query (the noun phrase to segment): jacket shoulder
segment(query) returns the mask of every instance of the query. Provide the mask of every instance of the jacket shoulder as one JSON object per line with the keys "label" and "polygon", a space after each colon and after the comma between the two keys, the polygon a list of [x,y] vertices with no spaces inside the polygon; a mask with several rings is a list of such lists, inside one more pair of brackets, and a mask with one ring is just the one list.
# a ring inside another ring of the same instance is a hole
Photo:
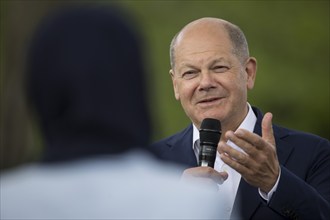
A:
{"label": "jacket shoulder", "polygon": [[313,144],[322,145],[329,147],[330,147],[330,143],[328,139],[319,136],[314,134],[302,131],[291,129],[286,128],[276,125],[273,126],[274,130],[275,136],[277,136],[283,140],[283,141],[294,142],[299,142],[304,144],[305,145],[309,145]]}
{"label": "jacket shoulder", "polygon": [[172,144],[184,136],[192,129],[192,125],[189,125],[189,126],[185,128],[179,132],[176,133],[170,136],[157,141],[151,144],[151,148],[161,148],[167,146],[165,147],[170,147],[171,145]]}

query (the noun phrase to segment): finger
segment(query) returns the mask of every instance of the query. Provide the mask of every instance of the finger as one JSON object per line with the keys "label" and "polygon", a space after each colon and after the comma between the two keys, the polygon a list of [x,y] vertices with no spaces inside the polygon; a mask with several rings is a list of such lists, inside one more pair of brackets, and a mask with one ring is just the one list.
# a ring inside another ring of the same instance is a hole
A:
{"label": "finger", "polygon": [[230,155],[223,153],[219,155],[221,156],[220,157],[223,161],[223,162],[235,170],[243,176],[245,173],[249,172],[249,169],[235,160],[230,157]]}
{"label": "finger", "polygon": [[218,172],[220,177],[222,178],[219,178],[219,182],[222,181],[220,184],[221,184],[226,180],[227,180],[229,175],[228,174],[226,171],[221,171],[223,172]]}
{"label": "finger", "polygon": [[192,167],[194,168],[189,168],[184,171],[183,175],[187,175],[199,177],[209,177],[215,170],[213,168],[209,167]]}
{"label": "finger", "polygon": [[[247,142],[252,146],[255,147],[260,150],[264,149],[264,145],[265,147],[267,144],[266,140],[263,139],[258,135],[254,133],[248,131],[244,129],[238,129],[234,134],[234,135],[243,140]],[[249,149],[252,150],[252,149],[253,148]],[[237,146],[239,146],[241,147],[240,145]]]}
{"label": "finger", "polygon": [[266,141],[274,145],[275,145],[275,140],[273,132],[272,121],[272,117],[273,117],[272,113],[269,112],[265,114],[262,121],[262,138]]}
{"label": "finger", "polygon": [[227,138],[229,140],[234,143],[234,144],[240,148],[246,153],[250,155],[253,155],[255,153],[256,149],[255,147],[248,142],[242,138],[241,138],[235,134],[235,133],[231,131],[227,131],[225,135]]}
{"label": "finger", "polygon": [[244,152],[242,152],[233,148],[227,144],[226,144],[222,142],[221,145],[221,153],[222,153],[229,157],[236,162],[240,163],[241,164],[246,167],[249,167],[251,163],[251,159],[249,155]]}
{"label": "finger", "polygon": [[183,178],[191,177],[202,178],[207,178],[211,179],[215,182],[219,184],[222,184],[228,177],[228,173],[226,172],[218,172],[212,168],[210,167],[193,167],[195,168],[190,168],[185,170],[183,174]]}

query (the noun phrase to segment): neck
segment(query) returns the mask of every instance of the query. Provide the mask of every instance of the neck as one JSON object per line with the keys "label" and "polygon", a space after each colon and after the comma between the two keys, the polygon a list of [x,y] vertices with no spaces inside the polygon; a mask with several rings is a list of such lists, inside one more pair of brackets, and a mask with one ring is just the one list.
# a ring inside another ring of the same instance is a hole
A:
{"label": "neck", "polygon": [[222,120],[221,123],[221,129],[222,133],[221,138],[222,141],[226,141],[225,135],[224,134],[228,131],[236,131],[242,123],[246,117],[248,113],[249,107],[248,109],[248,105],[246,105],[245,111],[241,112],[243,113],[239,115],[239,117],[232,118],[227,120]]}

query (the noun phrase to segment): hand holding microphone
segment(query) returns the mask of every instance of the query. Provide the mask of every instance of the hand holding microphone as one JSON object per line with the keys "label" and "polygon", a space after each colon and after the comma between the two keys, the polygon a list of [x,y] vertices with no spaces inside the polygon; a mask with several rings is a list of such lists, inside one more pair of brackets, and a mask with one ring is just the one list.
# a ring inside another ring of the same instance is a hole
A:
{"label": "hand holding microphone", "polygon": [[209,185],[214,185],[214,188],[218,189],[218,186],[215,184],[221,184],[228,178],[228,174],[225,172],[219,172],[213,169],[216,157],[218,143],[220,139],[221,135],[221,124],[219,120],[210,118],[205,118],[202,123],[200,130],[200,144],[201,148],[199,154],[198,167],[190,168],[185,170],[181,179],[185,179],[189,181],[193,181],[192,178],[194,179],[197,178],[199,182],[203,182],[203,181]]}

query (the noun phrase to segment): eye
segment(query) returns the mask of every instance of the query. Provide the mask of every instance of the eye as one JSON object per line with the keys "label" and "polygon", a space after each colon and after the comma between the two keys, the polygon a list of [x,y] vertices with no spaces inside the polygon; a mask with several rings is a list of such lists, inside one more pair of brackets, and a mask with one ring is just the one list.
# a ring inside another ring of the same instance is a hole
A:
{"label": "eye", "polygon": [[182,74],[182,78],[185,79],[191,79],[197,76],[198,72],[195,70],[188,70],[190,71],[186,71]]}
{"label": "eye", "polygon": [[226,66],[219,65],[214,67],[213,66],[213,71],[217,73],[221,73],[226,72],[229,68]]}

